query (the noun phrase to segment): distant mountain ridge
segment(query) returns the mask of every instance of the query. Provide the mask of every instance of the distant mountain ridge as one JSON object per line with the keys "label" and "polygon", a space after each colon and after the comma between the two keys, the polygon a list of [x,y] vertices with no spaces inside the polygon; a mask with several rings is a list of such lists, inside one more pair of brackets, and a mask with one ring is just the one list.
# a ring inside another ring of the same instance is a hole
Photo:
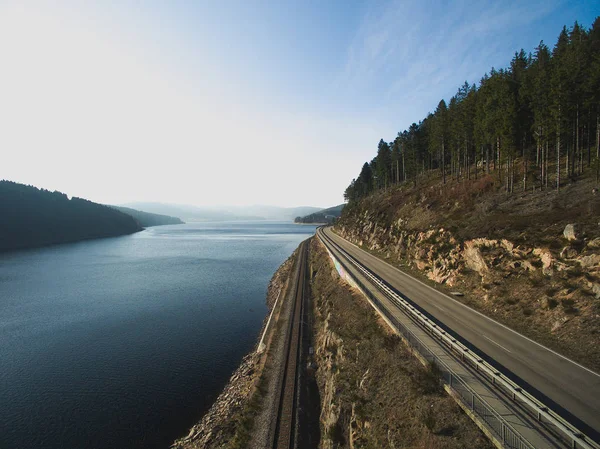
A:
{"label": "distant mountain ridge", "polygon": [[142,227],[148,227],[165,225],[182,224],[184,223],[180,218],[166,215],[151,213],[126,207],[114,206],[109,206],[129,215],[136,219]]}
{"label": "distant mountain ridge", "polygon": [[78,241],[82,240],[116,236],[134,233],[142,230],[140,224],[131,216],[110,207],[76,197],[68,198],[66,194],[57,191],[53,192],[14,182],[3,180],[0,183],[0,251],[5,251]]}
{"label": "distant mountain ridge", "polygon": [[284,207],[257,205],[249,206],[228,206],[216,207],[183,205],[175,204],[151,202],[135,202],[124,204],[123,206],[144,211],[153,213],[178,217],[187,222],[194,221],[221,221],[254,220],[292,221],[299,215],[303,216],[321,210],[321,208],[308,206],[296,207]]}
{"label": "distant mountain ridge", "polygon": [[296,217],[294,221],[295,223],[312,224],[332,224],[340,217],[345,205],[345,203],[325,209],[323,209],[305,216],[300,216]]}

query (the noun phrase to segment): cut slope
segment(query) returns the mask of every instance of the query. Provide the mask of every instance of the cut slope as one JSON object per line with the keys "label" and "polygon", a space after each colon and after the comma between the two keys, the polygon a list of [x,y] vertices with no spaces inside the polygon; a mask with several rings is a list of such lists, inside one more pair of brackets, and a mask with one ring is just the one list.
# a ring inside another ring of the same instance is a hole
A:
{"label": "cut slope", "polygon": [[407,185],[378,192],[347,207],[336,225],[337,232],[345,238],[447,292],[458,291],[466,295],[458,298],[472,307],[534,339],[596,370],[600,369],[600,350],[596,344],[600,326],[597,318],[600,314],[600,197],[593,179],[585,178],[566,186],[560,191],[530,191],[506,195],[496,177],[486,176],[477,180],[448,183],[445,187],[438,179],[421,180],[417,188]]}

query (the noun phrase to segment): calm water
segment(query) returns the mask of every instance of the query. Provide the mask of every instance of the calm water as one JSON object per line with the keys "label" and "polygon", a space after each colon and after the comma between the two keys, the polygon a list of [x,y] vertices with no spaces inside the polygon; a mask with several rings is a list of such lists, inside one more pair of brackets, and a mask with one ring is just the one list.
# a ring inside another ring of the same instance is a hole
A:
{"label": "calm water", "polygon": [[91,241],[0,255],[0,448],[167,448],[174,438],[184,435],[210,405],[242,358],[253,346],[266,312],[265,295],[268,282],[276,269],[292,252],[300,242],[314,233],[314,226],[255,222],[195,224],[157,227],[129,236]]}

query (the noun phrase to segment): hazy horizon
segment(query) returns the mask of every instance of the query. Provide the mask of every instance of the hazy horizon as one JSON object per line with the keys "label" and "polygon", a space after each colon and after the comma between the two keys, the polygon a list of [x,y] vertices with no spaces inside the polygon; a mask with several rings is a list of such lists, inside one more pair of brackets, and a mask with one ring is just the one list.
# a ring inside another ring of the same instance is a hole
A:
{"label": "hazy horizon", "polygon": [[441,98],[449,99],[464,81],[476,82],[492,67],[507,67],[515,51],[523,48],[529,53],[543,39],[551,48],[561,28],[577,20],[587,27],[599,12],[598,3],[536,0],[530,2],[506,1],[431,2],[399,1],[308,3],[278,2],[171,2],[167,5],[154,2],[83,3],[66,0],[55,3],[40,1],[21,2],[9,0],[0,4],[0,54],[4,65],[0,75],[0,119],[3,124],[0,143],[3,153],[0,178],[61,192],[105,204],[156,202],[229,207],[262,203],[282,207],[305,204],[328,207],[343,203],[343,192],[364,162],[374,157],[379,139],[391,140],[401,131],[433,110]]}

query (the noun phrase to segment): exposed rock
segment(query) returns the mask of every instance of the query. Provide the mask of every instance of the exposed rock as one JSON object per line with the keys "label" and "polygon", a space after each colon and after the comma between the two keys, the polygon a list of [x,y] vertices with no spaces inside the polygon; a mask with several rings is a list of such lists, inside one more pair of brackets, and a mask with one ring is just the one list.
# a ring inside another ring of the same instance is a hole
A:
{"label": "exposed rock", "polygon": [[525,269],[529,271],[536,271],[536,269],[529,261],[525,260],[524,260],[522,261],[521,262],[521,266]]}
{"label": "exposed rock", "polygon": [[450,286],[454,285],[455,281],[453,274],[449,270],[445,270],[437,266],[432,268],[432,270],[427,273],[427,277],[435,282],[440,283],[445,283]]}
{"label": "exposed rock", "polygon": [[567,246],[562,249],[562,250],[560,254],[560,257],[564,259],[567,258],[571,259],[577,256],[578,254],[577,250],[571,246]]}
{"label": "exposed rock", "polygon": [[564,229],[563,234],[566,239],[570,241],[577,240],[577,237],[576,228],[575,224],[567,224]]}
{"label": "exposed rock", "polygon": [[532,251],[534,255],[539,257],[542,264],[542,271],[544,275],[552,275],[553,271],[552,269],[554,264],[554,260],[549,250],[540,248],[536,248]]}
{"label": "exposed rock", "polygon": [[476,272],[483,276],[484,273],[488,271],[488,268],[482,255],[477,246],[476,246],[476,241],[473,240],[465,242],[465,248],[463,254],[465,261],[466,266]]}
{"label": "exposed rock", "polygon": [[514,244],[511,242],[505,239],[502,239],[501,242],[502,245],[507,252],[512,253],[514,248]]}
{"label": "exposed rock", "polygon": [[590,288],[591,288],[593,294],[595,295],[596,299],[600,299],[600,284],[596,283],[589,283],[591,284]]}
{"label": "exposed rock", "polygon": [[451,295],[460,297],[464,296],[464,293],[456,291],[452,291],[454,292],[451,292]]}
{"label": "exposed rock", "polygon": [[554,322],[551,329],[552,332],[555,332],[561,328],[568,320],[568,318],[566,317],[562,317]]}
{"label": "exposed rock", "polygon": [[417,268],[421,271],[423,271],[428,268],[429,268],[429,265],[425,262],[421,260],[415,260],[415,264]]}
{"label": "exposed rock", "polygon": [[600,248],[600,238],[595,238],[588,242],[587,246],[589,247],[587,248]]}
{"label": "exposed rock", "polygon": [[596,267],[600,265],[600,254],[591,254],[593,255],[583,256],[577,259],[577,260],[581,265],[584,268],[589,268]]}

